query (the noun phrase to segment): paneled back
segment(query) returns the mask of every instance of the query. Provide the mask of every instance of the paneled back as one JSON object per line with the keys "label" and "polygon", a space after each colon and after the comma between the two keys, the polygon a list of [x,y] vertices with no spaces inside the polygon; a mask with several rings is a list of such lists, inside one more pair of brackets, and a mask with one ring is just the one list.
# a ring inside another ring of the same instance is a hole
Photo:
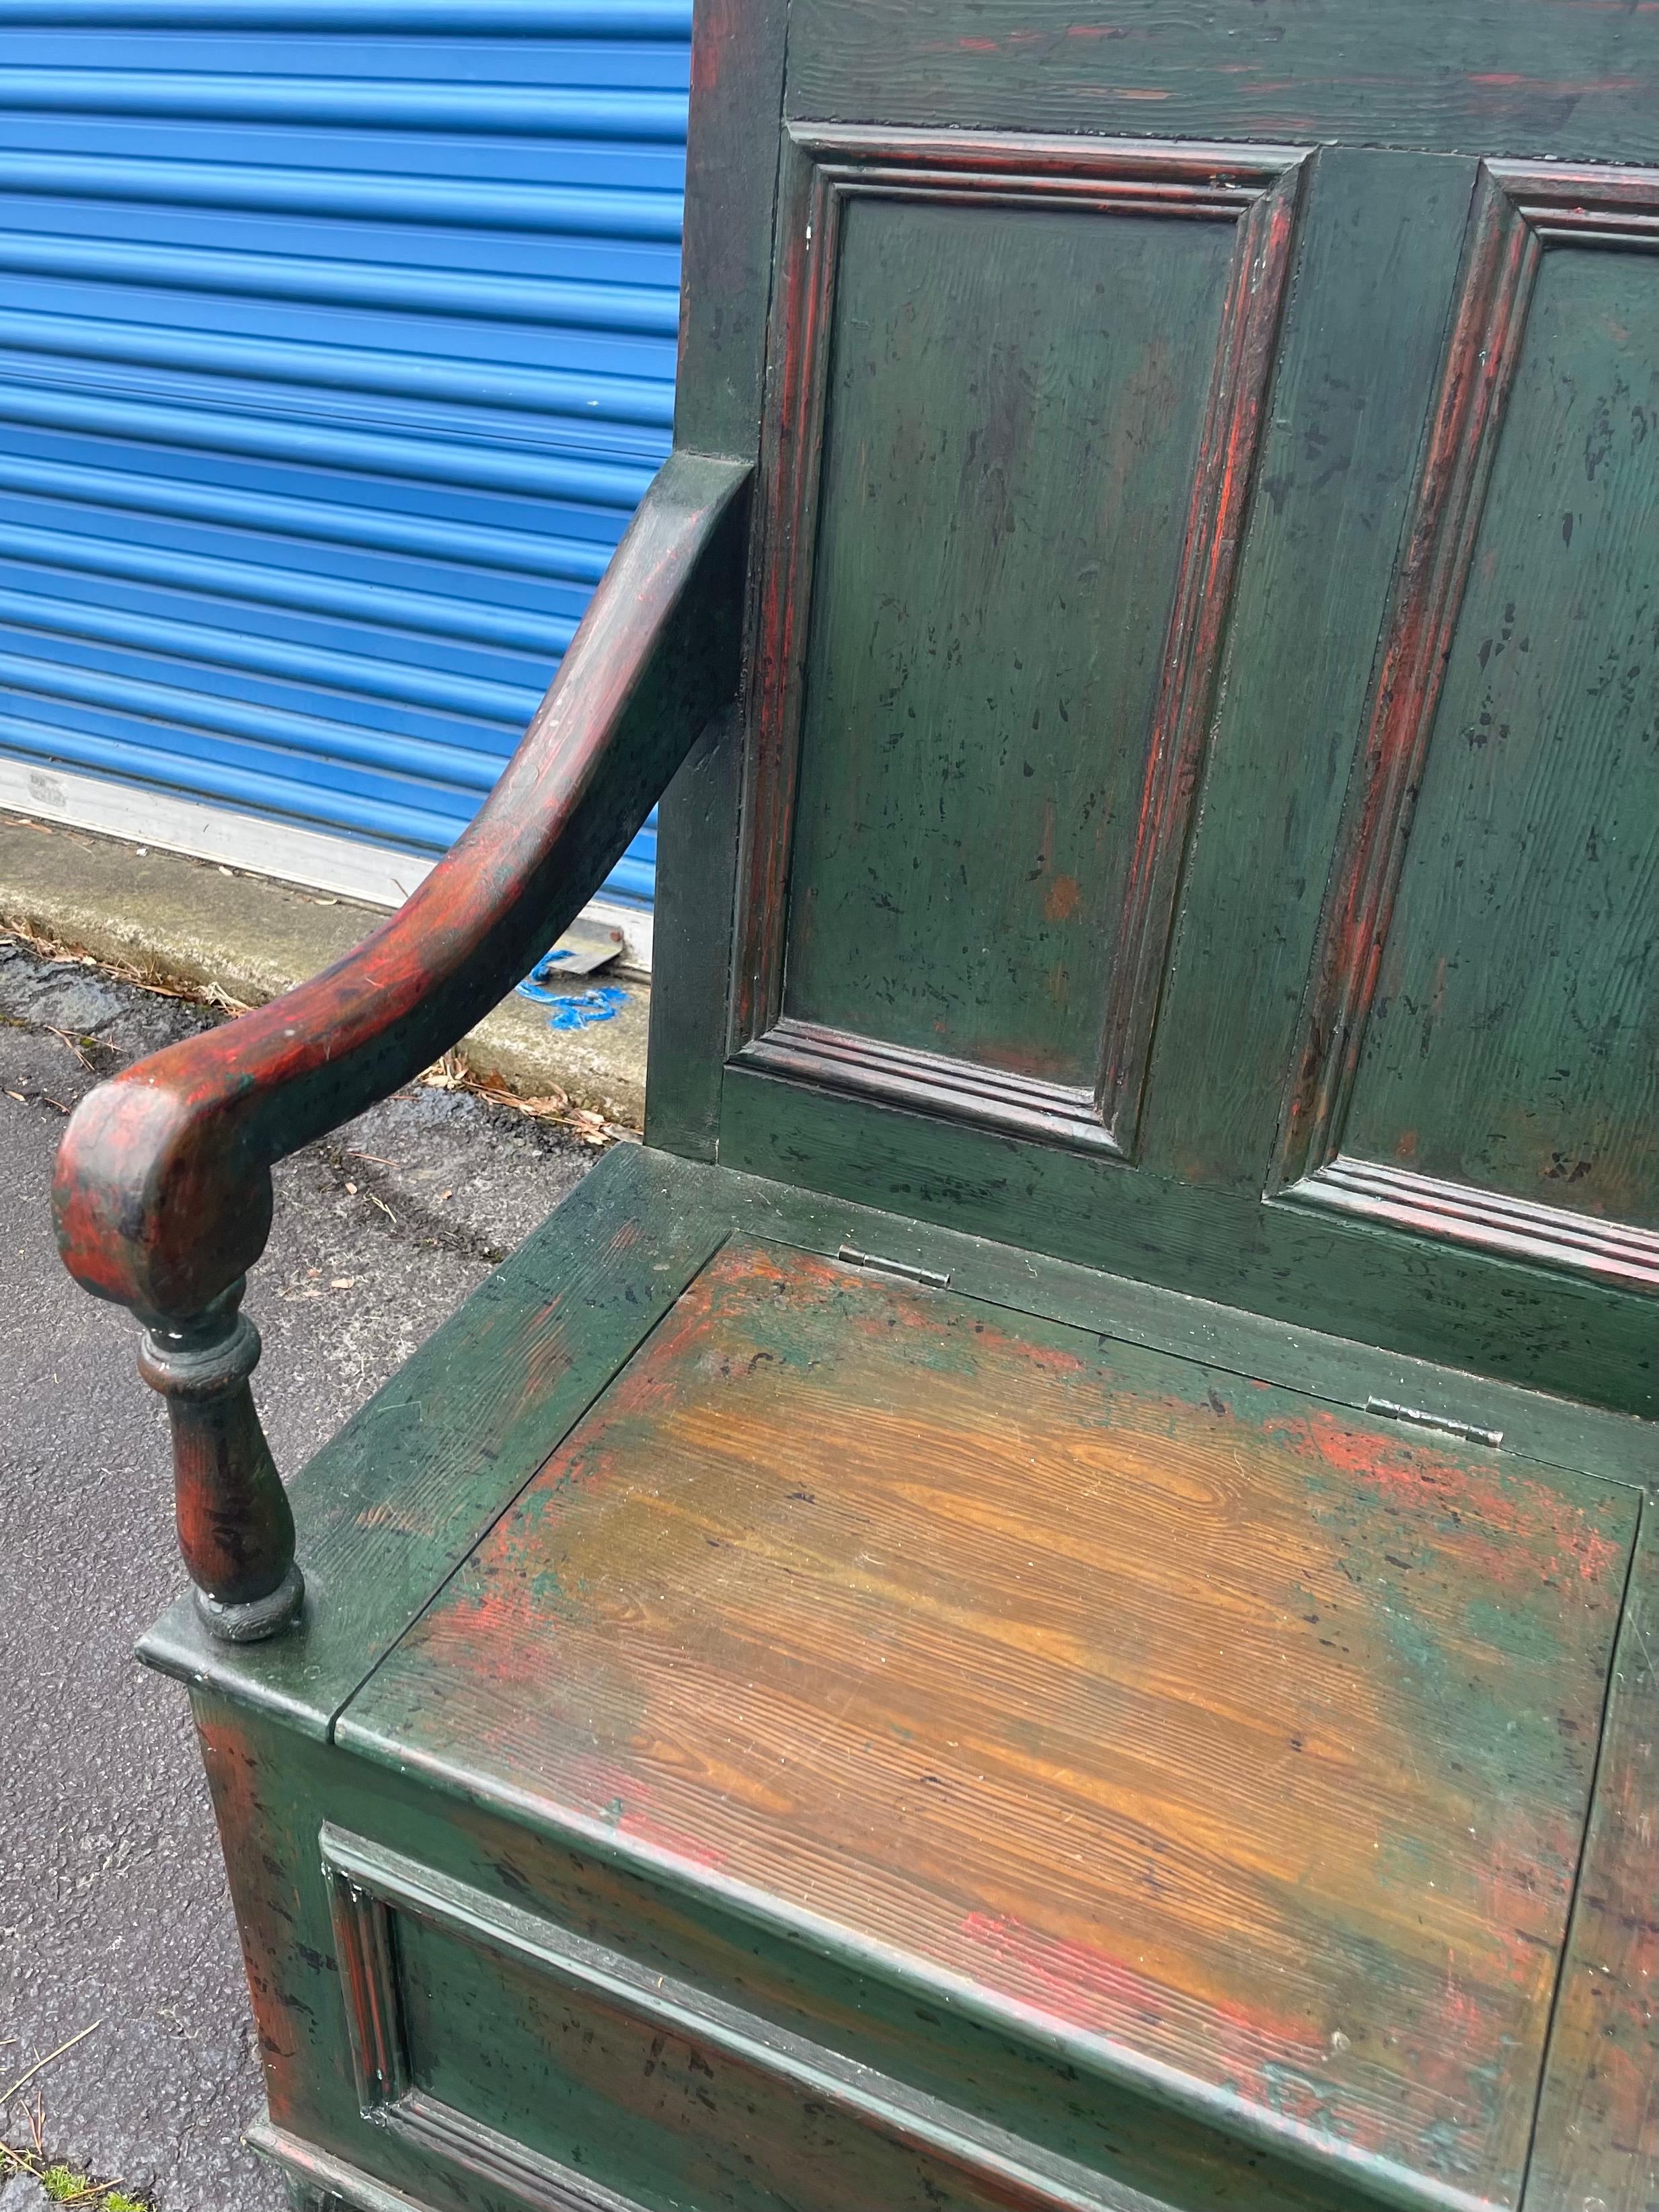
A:
{"label": "paneled back", "polygon": [[1165,7],[794,0],[787,29],[763,7],[710,8],[698,33],[680,438],[760,455],[744,702],[670,797],[651,1135],[677,1148],[1082,1263],[1634,1410],[1650,1406],[1659,1177],[1655,1162],[1655,242],[1659,228],[1648,40],[1610,12],[1437,4]]}

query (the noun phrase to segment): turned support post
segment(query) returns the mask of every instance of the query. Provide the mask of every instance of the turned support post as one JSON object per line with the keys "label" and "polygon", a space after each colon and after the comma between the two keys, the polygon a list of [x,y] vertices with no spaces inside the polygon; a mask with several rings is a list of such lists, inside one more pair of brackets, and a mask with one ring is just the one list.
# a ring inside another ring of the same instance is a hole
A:
{"label": "turned support post", "polygon": [[240,1279],[202,1313],[186,1318],[148,1316],[138,1358],[139,1373],[167,1401],[172,1434],[178,1537],[202,1619],[214,1635],[238,1644],[276,1634],[298,1615],[305,1585],[294,1556],[295,1525],[253,1402],[249,1380],[261,1354],[258,1332],[239,1308],[245,1284]]}

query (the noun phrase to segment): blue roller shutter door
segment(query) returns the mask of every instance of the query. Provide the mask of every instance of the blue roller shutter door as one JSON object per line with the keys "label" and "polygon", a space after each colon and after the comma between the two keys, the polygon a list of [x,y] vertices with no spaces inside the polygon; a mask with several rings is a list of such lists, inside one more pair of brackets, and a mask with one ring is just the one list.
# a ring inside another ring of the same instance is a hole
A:
{"label": "blue roller shutter door", "polygon": [[[0,0],[0,185],[6,200],[0,255],[0,746],[21,757],[158,787],[430,854],[443,850],[477,808],[516,741],[670,438],[690,6],[540,0],[295,5],[278,0],[56,0],[49,9]],[[647,829],[611,879],[613,895],[649,897],[655,841]]]}

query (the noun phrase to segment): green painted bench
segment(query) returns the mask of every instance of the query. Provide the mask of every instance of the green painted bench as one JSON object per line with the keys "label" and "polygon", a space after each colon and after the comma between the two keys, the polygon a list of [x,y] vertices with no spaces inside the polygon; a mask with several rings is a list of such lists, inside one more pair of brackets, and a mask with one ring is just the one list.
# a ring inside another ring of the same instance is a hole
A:
{"label": "green painted bench", "polygon": [[[1633,11],[1543,0],[705,0],[696,29],[677,443],[492,802],[413,900],[335,971],[93,1093],[66,1134],[56,1200],[67,1264],[143,1320],[143,1373],[167,1398],[190,1595],[143,1647],[191,1688],[242,1933],[269,2092],[254,2137],[311,2212],[1643,2212],[1655,2203],[1655,1009],[1653,53]],[[271,1164],[403,1083],[465,1030],[581,906],[660,793],[663,847],[647,1145],[619,1149],[284,1491],[249,1395],[258,1340],[238,1304],[270,1224]]]}

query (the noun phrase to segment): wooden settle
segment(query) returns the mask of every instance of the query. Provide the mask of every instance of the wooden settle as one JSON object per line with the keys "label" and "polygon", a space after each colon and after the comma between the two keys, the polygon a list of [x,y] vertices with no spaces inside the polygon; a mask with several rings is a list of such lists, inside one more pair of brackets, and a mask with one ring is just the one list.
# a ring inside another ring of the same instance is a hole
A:
{"label": "wooden settle", "polygon": [[[1430,1],[702,0],[696,19],[677,442],[498,791],[410,904],[329,975],[96,1091],[66,1133],[56,1199],[66,1264],[143,1322],[142,1372],[168,1400],[189,1596],[150,1632],[143,1656],[190,1686],[243,1937],[268,2093],[253,2137],[311,2212],[1649,2212],[1659,2204],[1653,1421],[1659,1219],[1656,1133],[1656,116],[1652,40],[1626,9]],[[242,1285],[269,1232],[271,1164],[389,1092],[455,1040],[580,907],[659,795],[662,860],[646,1146],[619,1148],[285,1489],[259,1431]]]}

